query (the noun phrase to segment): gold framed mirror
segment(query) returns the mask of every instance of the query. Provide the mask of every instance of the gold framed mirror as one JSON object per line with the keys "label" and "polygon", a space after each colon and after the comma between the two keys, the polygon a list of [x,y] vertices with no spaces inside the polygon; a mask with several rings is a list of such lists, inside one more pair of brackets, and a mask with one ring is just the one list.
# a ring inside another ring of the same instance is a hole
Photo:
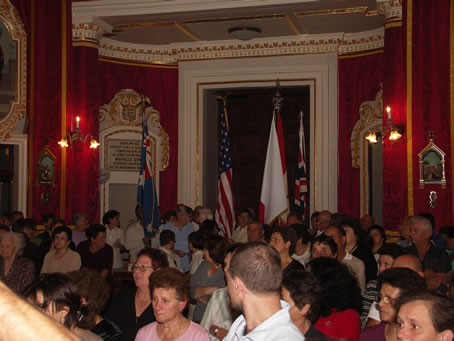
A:
{"label": "gold framed mirror", "polygon": [[15,128],[18,121],[24,118],[26,110],[27,52],[27,38],[23,24],[14,6],[7,0],[0,1],[0,141],[7,140]]}

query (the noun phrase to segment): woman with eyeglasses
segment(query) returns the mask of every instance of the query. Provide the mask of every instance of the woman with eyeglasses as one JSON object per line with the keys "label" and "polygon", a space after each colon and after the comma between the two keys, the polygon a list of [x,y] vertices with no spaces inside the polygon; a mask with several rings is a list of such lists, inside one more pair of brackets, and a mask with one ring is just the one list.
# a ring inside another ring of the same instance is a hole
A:
{"label": "woman with eyeglasses", "polygon": [[271,232],[271,236],[269,244],[278,252],[281,259],[281,267],[283,271],[283,277],[285,277],[292,271],[304,271],[305,269],[303,265],[298,261],[292,258],[295,250],[297,238],[296,232],[290,227],[275,227]]}
{"label": "woman with eyeglasses", "polygon": [[151,299],[149,287],[149,279],[152,273],[164,267],[168,267],[168,262],[167,257],[161,250],[149,248],[144,248],[138,254],[137,260],[132,269],[135,287],[117,295],[111,304],[105,316],[105,318],[113,322],[122,330],[125,340],[130,341],[134,340],[139,329],[155,320],[151,303]]}

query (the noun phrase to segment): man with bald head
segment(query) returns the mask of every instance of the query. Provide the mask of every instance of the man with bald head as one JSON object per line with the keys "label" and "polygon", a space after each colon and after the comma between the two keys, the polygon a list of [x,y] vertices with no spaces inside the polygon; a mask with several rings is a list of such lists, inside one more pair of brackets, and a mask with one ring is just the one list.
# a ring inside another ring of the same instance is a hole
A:
{"label": "man with bald head", "polygon": [[317,226],[319,230],[316,233],[317,236],[323,233],[331,224],[331,217],[332,213],[331,212],[327,210],[324,210],[319,213],[319,222]]}
{"label": "man with bald head", "polygon": [[451,270],[450,260],[449,257],[445,251],[436,247],[431,243],[432,232],[432,224],[427,218],[420,216],[415,216],[410,219],[410,241],[414,244],[406,249],[407,252],[416,256],[420,259],[424,267],[424,272],[428,289],[430,290],[434,290],[438,288],[445,274]]}
{"label": "man with bald head", "polygon": [[407,255],[402,255],[398,257],[393,261],[392,268],[408,268],[414,271],[424,278],[424,270],[422,262],[419,260],[417,256],[409,254],[405,254]]}

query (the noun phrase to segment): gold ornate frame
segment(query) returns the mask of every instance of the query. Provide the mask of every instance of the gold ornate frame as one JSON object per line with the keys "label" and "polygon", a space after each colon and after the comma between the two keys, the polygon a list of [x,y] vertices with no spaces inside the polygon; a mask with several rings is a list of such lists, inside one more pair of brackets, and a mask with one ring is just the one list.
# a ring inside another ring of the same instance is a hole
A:
{"label": "gold ornate frame", "polygon": [[26,104],[27,58],[27,38],[23,24],[15,8],[10,2],[9,0],[2,0],[0,6],[0,18],[8,28],[11,40],[17,43],[16,51],[17,55],[16,92],[16,96],[14,100],[10,102],[9,112],[7,114],[4,118],[0,120],[0,141],[7,140],[10,136],[11,132],[15,129],[17,121],[24,118],[26,110]]}
{"label": "gold ornate frame", "polygon": [[[432,137],[431,137],[427,146],[418,154],[419,162],[420,175],[419,184],[420,188],[424,188],[424,184],[436,184],[441,185],[442,188],[445,189],[447,183],[445,173],[445,158],[446,154],[435,144]],[[432,156],[438,159],[435,165],[431,165],[429,157]]]}
{"label": "gold ornate frame", "polygon": [[359,110],[360,118],[356,123],[353,129],[351,136],[352,168],[360,168],[360,215],[368,214],[369,200],[369,183],[368,160],[368,143],[365,137],[369,131],[374,130],[381,129],[382,125],[383,105],[383,89],[380,89],[376,96],[375,101],[366,101],[362,103]]}

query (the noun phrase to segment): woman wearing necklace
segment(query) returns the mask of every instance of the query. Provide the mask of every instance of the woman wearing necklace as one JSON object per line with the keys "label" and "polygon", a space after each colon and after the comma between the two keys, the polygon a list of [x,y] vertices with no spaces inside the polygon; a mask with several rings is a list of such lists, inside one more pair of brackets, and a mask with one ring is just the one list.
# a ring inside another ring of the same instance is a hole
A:
{"label": "woman wearing necklace", "polygon": [[140,329],[136,337],[135,341],[161,340],[172,341],[176,340],[181,341],[185,340],[198,341],[209,341],[210,339],[206,330],[198,324],[191,321],[184,317],[182,312],[187,308],[190,293],[189,276],[174,268],[164,268],[151,274],[150,283],[150,290],[152,293],[152,301],[153,309],[156,321]]}
{"label": "woman wearing necklace", "polygon": [[55,228],[52,234],[52,245],[51,249],[46,255],[41,270],[41,274],[59,272],[64,273],[79,270],[81,266],[81,259],[79,254],[68,247],[72,239],[72,233],[71,229],[65,226]]}

